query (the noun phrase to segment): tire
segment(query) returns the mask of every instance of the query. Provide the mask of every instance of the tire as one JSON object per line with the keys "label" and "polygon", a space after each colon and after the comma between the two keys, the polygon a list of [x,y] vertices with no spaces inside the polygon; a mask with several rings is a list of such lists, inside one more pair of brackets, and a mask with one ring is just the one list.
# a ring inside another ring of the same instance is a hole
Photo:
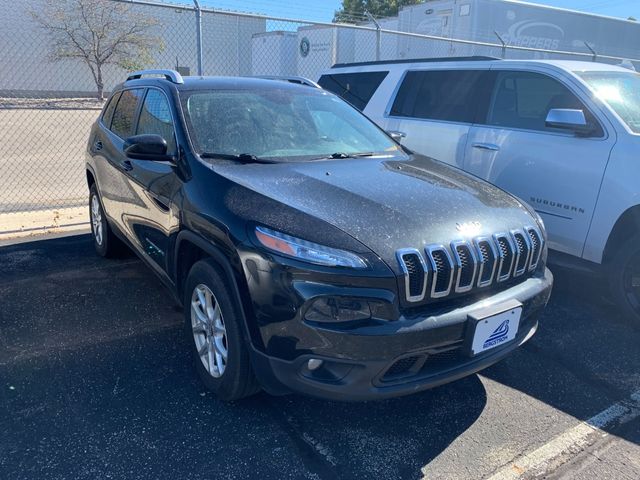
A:
{"label": "tire", "polygon": [[125,248],[120,239],[116,237],[108,223],[104,210],[96,185],[94,184],[90,186],[89,205],[90,219],[92,236],[95,250],[98,255],[111,258],[119,256]]}
{"label": "tire", "polygon": [[197,372],[204,385],[222,400],[227,401],[237,400],[257,393],[260,389],[252,370],[243,325],[244,319],[241,309],[232,296],[215,263],[208,258],[194,264],[187,277],[184,296],[185,329]]}
{"label": "tire", "polygon": [[635,234],[630,238],[619,248],[607,267],[610,286],[613,299],[627,317],[640,324],[640,234]]}

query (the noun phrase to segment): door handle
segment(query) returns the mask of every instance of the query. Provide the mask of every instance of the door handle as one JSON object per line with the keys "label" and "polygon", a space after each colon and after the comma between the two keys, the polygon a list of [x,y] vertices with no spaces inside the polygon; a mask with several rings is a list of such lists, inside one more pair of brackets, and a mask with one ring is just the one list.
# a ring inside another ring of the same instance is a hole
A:
{"label": "door handle", "polygon": [[95,151],[99,151],[102,150],[103,146],[103,143],[100,141],[96,141],[93,146]]}
{"label": "door handle", "polygon": [[126,171],[130,171],[134,168],[133,167],[132,163],[128,160],[125,160],[120,163],[121,168]]}
{"label": "door handle", "polygon": [[499,151],[500,147],[494,144],[488,143],[473,143],[472,146],[479,149],[493,151]]}

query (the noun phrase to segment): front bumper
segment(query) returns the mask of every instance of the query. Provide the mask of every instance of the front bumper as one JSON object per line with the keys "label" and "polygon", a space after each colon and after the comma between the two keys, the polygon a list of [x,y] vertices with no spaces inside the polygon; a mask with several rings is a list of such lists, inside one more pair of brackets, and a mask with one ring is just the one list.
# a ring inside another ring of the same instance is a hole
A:
{"label": "front bumper", "polygon": [[[405,318],[383,325],[346,331],[315,328],[321,347],[304,350],[294,359],[283,359],[254,349],[252,353],[255,372],[263,386],[272,393],[296,392],[329,399],[347,401],[361,401],[407,395],[453,381],[481,370],[502,359],[533,336],[538,326],[537,317],[548,301],[554,277],[547,268],[543,275],[532,277],[517,285],[475,303],[434,315]],[[469,333],[469,315],[476,311],[509,301],[518,300],[523,307],[517,336],[511,342],[473,357],[464,354],[463,344]],[[312,371],[306,367],[311,358],[323,360],[322,367]]]}

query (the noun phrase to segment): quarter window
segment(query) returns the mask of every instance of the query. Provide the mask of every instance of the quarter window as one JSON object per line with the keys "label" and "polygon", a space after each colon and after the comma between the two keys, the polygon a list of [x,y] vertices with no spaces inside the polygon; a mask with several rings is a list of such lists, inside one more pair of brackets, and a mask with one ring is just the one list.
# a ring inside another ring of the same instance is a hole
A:
{"label": "quarter window", "polygon": [[165,139],[167,143],[167,153],[172,154],[176,152],[176,143],[172,118],[169,105],[165,95],[158,90],[153,89],[149,89],[146,95],[139,118],[136,134],[154,134],[159,135]]}
{"label": "quarter window", "polygon": [[407,73],[399,89],[391,110],[391,115],[414,118],[467,123],[473,123],[476,116],[477,109],[480,108],[483,86],[482,82],[485,72],[478,70],[455,70],[449,71],[436,70],[432,71],[411,71]]}
{"label": "quarter window", "polygon": [[[583,111],[588,122],[599,127],[598,123],[581,101],[566,87],[556,80],[543,74],[528,72],[503,71],[497,73],[494,90],[487,116],[487,125],[532,130],[557,132],[560,130],[549,127],[545,124],[548,113],[551,109],[578,109]],[[594,134],[601,137],[602,129]]]}
{"label": "quarter window", "polygon": [[321,87],[339,96],[361,111],[365,108],[369,101],[388,73],[386,70],[379,72],[367,72],[343,74],[323,75],[318,82]]}
{"label": "quarter window", "polygon": [[117,103],[120,96],[120,92],[116,92],[110,99],[103,113],[102,120],[105,126],[108,128],[110,127],[114,111]]}
{"label": "quarter window", "polygon": [[133,89],[123,91],[118,102],[113,115],[113,119],[111,123],[111,131],[123,139],[124,139],[132,135],[134,130],[134,120],[139,100],[142,95],[143,89]]}

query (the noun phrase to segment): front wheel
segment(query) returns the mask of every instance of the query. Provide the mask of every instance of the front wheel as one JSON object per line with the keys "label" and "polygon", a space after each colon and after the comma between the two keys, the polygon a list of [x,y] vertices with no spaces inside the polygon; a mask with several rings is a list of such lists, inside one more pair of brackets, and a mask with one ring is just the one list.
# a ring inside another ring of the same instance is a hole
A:
{"label": "front wheel", "polygon": [[184,309],[186,334],[193,354],[196,369],[203,383],[221,399],[227,401],[236,400],[257,393],[260,388],[254,376],[244,336],[243,325],[244,319],[240,308],[234,300],[215,263],[210,260],[201,260],[194,264],[189,273],[185,285]]}
{"label": "front wheel", "polygon": [[114,257],[119,255],[124,248],[123,243],[116,237],[108,223],[96,185],[94,184],[90,186],[89,207],[91,230],[95,250],[100,256],[107,257]]}
{"label": "front wheel", "polygon": [[613,297],[616,303],[626,315],[638,323],[640,323],[640,234],[636,234],[627,240],[617,251],[608,266],[608,275]]}

